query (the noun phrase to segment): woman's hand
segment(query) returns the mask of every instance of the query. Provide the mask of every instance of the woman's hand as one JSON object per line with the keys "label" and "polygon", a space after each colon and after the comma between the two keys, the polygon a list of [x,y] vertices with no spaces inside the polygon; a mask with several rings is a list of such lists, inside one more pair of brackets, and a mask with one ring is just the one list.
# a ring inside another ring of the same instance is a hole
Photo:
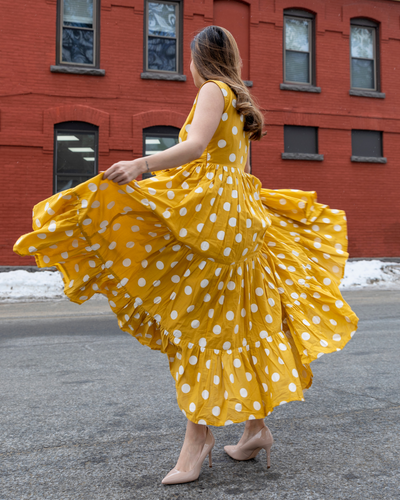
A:
{"label": "woman's hand", "polygon": [[103,173],[103,179],[108,179],[120,185],[126,184],[130,182],[140,175],[147,171],[146,167],[145,162],[138,160],[131,161],[121,161],[114,164]]}

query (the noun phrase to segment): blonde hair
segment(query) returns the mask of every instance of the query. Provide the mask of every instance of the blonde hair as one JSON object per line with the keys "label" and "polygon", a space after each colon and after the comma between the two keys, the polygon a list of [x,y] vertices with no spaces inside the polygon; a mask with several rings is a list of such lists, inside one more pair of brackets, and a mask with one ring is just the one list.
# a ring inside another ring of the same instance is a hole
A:
{"label": "blonde hair", "polygon": [[236,95],[236,111],[244,116],[244,130],[250,132],[250,140],[259,140],[267,133],[263,131],[264,119],[263,115],[255,103],[241,77],[241,60],[237,44],[231,33],[227,30],[218,26],[208,26],[198,33],[191,42],[191,49],[193,62],[200,76],[206,80],[218,80],[227,84]]}

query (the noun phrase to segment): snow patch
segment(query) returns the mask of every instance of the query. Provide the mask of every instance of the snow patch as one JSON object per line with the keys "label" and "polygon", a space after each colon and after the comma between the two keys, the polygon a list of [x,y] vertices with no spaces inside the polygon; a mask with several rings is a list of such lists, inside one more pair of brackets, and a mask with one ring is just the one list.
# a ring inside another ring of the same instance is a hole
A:
{"label": "snow patch", "polygon": [[347,290],[367,287],[371,288],[400,289],[400,262],[385,262],[377,260],[363,260],[361,261],[348,261],[345,269],[345,273],[340,286],[340,289]]}

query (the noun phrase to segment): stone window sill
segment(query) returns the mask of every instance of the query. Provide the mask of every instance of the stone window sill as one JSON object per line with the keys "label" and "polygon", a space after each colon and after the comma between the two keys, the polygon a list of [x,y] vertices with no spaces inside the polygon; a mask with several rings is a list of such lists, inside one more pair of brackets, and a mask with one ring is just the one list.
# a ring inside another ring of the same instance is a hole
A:
{"label": "stone window sill", "polygon": [[83,67],[62,65],[58,65],[54,66],[50,66],[50,71],[54,73],[80,74],[82,75],[105,76],[105,69],[99,69]]}
{"label": "stone window sill", "polygon": [[148,72],[142,72],[141,75],[141,79],[154,80],[180,81],[186,81],[187,78],[186,75],[178,74],[174,73]]}
{"label": "stone window sill", "polygon": [[349,95],[353,96],[368,97],[384,99],[386,95],[384,93],[373,91],[369,91],[352,89],[349,91]]}
{"label": "stone window sill", "polygon": [[287,90],[303,92],[320,93],[321,93],[321,88],[316,86],[308,85],[297,84],[281,83],[280,85],[280,89],[283,90]]}
{"label": "stone window sill", "polygon": [[243,80],[243,81],[247,88],[248,87],[253,87],[253,81]]}
{"label": "stone window sill", "polygon": [[354,162],[376,163],[380,163],[385,164],[387,163],[387,158],[383,157],[371,157],[355,156],[351,156],[351,161]]}
{"label": "stone window sill", "polygon": [[285,160],[304,160],[319,161],[323,161],[324,159],[324,155],[320,154],[315,154],[295,153],[281,153],[281,158]]}

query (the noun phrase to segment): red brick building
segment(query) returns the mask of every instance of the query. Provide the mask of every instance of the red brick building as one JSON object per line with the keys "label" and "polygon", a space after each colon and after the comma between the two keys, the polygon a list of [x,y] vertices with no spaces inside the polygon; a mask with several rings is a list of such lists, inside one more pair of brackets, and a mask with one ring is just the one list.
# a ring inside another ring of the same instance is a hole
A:
{"label": "red brick building", "polygon": [[33,258],[21,258],[13,254],[12,245],[20,235],[31,230],[31,207],[56,191],[77,183],[118,161],[148,154],[174,143],[177,133],[191,107],[196,91],[189,72],[190,54],[189,44],[195,32],[210,24],[219,24],[231,30],[238,41],[243,60],[243,75],[265,113],[268,136],[252,147],[252,173],[261,179],[265,187],[316,190],[321,202],[347,210],[350,241],[349,249],[351,257],[400,256],[400,91],[400,3],[396,1],[312,0],[42,0],[28,2],[0,0],[1,11],[0,132],[1,219],[0,265],[32,265]]}

